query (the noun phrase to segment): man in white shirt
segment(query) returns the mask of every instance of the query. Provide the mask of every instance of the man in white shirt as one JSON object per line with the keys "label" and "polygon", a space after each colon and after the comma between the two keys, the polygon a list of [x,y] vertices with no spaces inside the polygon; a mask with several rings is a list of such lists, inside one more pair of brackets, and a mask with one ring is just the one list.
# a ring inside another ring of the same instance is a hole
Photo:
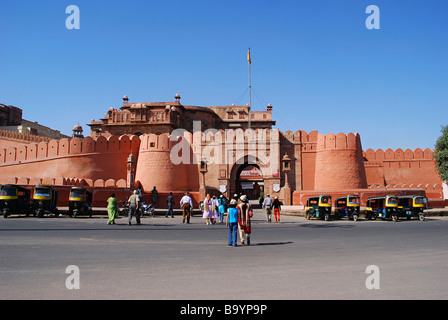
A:
{"label": "man in white shirt", "polygon": [[190,212],[193,208],[193,203],[188,191],[186,194],[184,195],[180,201],[180,207],[182,208],[183,212],[183,223],[185,223],[185,217],[187,220],[188,225],[190,222]]}
{"label": "man in white shirt", "polygon": [[273,203],[272,199],[271,199],[269,194],[267,194],[266,199],[265,197],[264,201],[262,205],[262,208],[266,210],[266,222],[271,223],[271,212]]}

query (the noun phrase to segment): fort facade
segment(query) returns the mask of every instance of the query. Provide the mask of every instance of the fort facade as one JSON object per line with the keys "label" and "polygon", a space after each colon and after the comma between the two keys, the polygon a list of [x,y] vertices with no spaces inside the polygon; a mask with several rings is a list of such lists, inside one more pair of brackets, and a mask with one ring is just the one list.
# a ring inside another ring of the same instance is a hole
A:
{"label": "fort facade", "polygon": [[207,193],[226,195],[230,197],[237,193],[244,193],[255,199],[262,193],[278,197],[284,204],[303,205],[308,196],[324,193],[334,195],[353,193],[360,195],[363,203],[369,195],[384,194],[426,194],[434,203],[444,199],[442,182],[437,173],[430,149],[363,150],[360,135],[356,133],[320,134],[316,131],[308,132],[300,130],[283,132],[273,128],[275,122],[272,118],[272,106],[268,105],[264,111],[250,111],[248,105],[211,106],[207,107],[181,105],[181,97],[177,94],[172,102],[142,102],[130,103],[128,97],[123,97],[123,104],[118,108],[110,107],[103,117],[88,124],[91,136],[83,137],[81,126],[75,126],[72,138],[52,139],[0,130],[0,183],[13,183],[28,186],[44,183],[67,189],[72,185],[85,186],[94,190],[94,204],[104,206],[108,190],[124,197],[133,188],[141,185],[147,197],[155,185],[161,198],[160,205],[164,204],[165,195],[172,191],[179,200],[184,191],[189,191],[197,204]]}

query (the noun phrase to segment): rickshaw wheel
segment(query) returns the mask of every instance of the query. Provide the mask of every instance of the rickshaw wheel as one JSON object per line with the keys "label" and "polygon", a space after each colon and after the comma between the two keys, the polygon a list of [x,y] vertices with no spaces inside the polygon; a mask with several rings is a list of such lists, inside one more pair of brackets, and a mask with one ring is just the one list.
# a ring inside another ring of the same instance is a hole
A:
{"label": "rickshaw wheel", "polygon": [[355,221],[355,223],[358,219],[358,215],[353,215],[353,221]]}
{"label": "rickshaw wheel", "polygon": [[329,220],[329,214],[325,214],[324,216],[324,220],[327,221]]}
{"label": "rickshaw wheel", "polygon": [[392,216],[392,221],[395,222],[399,219],[398,218],[397,216]]}
{"label": "rickshaw wheel", "polygon": [[306,220],[310,220],[311,216],[310,218],[310,212],[306,212]]}
{"label": "rickshaw wheel", "polygon": [[423,215],[419,215],[419,219],[420,221],[424,221],[425,219],[424,215],[422,214]]}

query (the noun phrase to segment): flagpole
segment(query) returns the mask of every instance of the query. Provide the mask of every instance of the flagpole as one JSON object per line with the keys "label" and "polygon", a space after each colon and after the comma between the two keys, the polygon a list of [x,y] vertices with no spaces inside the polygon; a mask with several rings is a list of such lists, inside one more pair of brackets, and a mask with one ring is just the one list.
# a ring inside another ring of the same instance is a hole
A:
{"label": "flagpole", "polygon": [[248,128],[251,129],[251,65],[250,52],[250,48],[249,46],[248,53],[249,71],[249,105],[248,114],[249,118],[248,123]]}

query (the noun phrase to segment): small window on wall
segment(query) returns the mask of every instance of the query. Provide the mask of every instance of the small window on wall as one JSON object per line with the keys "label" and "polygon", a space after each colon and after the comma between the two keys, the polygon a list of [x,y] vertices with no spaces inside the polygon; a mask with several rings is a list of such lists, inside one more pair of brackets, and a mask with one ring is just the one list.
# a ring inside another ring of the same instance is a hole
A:
{"label": "small window on wall", "polygon": [[228,113],[228,119],[233,119],[233,113]]}

